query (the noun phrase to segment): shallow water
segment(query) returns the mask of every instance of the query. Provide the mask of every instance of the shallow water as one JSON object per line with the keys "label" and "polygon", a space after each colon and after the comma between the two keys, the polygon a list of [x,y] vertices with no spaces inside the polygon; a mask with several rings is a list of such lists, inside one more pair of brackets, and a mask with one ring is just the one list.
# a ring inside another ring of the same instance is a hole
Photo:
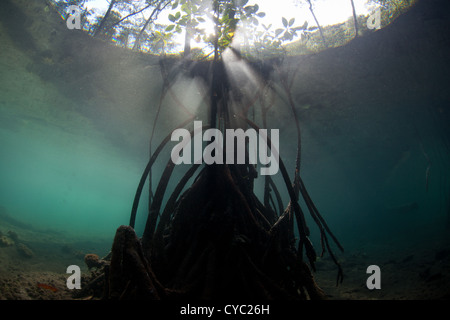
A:
{"label": "shallow water", "polygon": [[[366,59],[362,56],[371,50],[365,42],[353,43],[346,47],[290,62],[302,65],[293,92],[298,102],[302,131],[302,176],[312,198],[330,227],[347,251],[337,254],[347,269],[347,283],[340,291],[333,287],[334,271],[326,257],[318,263],[318,278],[335,298],[354,299],[379,298],[397,299],[420,298],[420,286],[428,287],[426,298],[448,298],[448,289],[433,286],[436,279],[445,284],[450,283],[450,278],[444,271],[449,264],[449,255],[435,255],[448,248],[450,225],[450,129],[450,98],[447,88],[450,79],[448,35],[430,37],[420,50],[416,50],[421,41],[420,33],[415,41],[405,41],[394,47],[396,31],[409,36],[416,31],[406,20],[370,40],[380,55]],[[0,247],[0,275],[5,279],[18,262],[24,261],[25,271],[50,270],[64,275],[66,264],[83,264],[83,257],[76,252],[106,255],[118,226],[128,224],[134,196],[143,170],[148,160],[148,145],[157,103],[147,102],[159,99],[160,81],[159,69],[149,64],[144,74],[152,81],[131,93],[127,84],[141,76],[138,71],[120,74],[126,67],[113,70],[114,62],[92,58],[98,66],[87,73],[96,80],[79,80],[95,86],[90,91],[66,79],[75,70],[64,70],[52,76],[56,62],[45,61],[40,66],[31,50],[20,46],[21,38],[12,39],[6,23],[0,25],[0,39],[3,44],[0,53],[0,208],[0,231],[5,234],[12,229],[35,253],[34,258],[25,259],[9,247]],[[290,117],[288,107],[280,101],[272,111],[269,126],[280,129],[280,153],[291,174],[295,164],[295,125],[285,125]],[[380,294],[371,294],[364,288],[365,266],[376,264],[388,273],[388,287]],[[162,114],[154,146],[182,120],[184,115],[167,105]],[[139,208],[136,229],[139,235],[143,231],[148,204],[146,186]],[[154,184],[165,166],[170,152],[169,147],[154,168]],[[315,246],[319,247],[318,231],[311,218],[307,217]],[[400,282],[394,280],[403,267],[419,278],[411,280],[406,273]],[[169,188],[174,188],[183,172],[179,171],[170,181]],[[9,291],[0,298],[26,298]],[[136,61],[128,57],[123,60],[130,66]],[[449,20],[439,20],[440,25],[449,27]],[[285,205],[289,196],[284,189],[282,195]],[[255,190],[260,196],[263,190],[259,184]],[[139,60],[134,67],[143,72]],[[422,33],[437,31],[431,27]],[[52,47],[55,52],[65,47]],[[391,40],[382,43],[383,36]],[[278,175],[274,181],[282,183]]]}

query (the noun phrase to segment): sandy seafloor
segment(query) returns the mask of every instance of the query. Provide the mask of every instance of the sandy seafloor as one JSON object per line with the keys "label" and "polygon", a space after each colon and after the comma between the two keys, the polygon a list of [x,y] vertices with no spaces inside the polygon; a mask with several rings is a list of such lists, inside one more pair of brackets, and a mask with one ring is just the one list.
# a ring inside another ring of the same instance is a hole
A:
{"label": "sandy seafloor", "polygon": [[[442,232],[433,231],[428,235],[419,235],[415,243],[403,242],[390,236],[383,241],[362,244],[357,248],[350,248],[338,256],[346,277],[340,285],[336,286],[337,269],[327,254],[317,260],[317,270],[314,274],[317,282],[331,300],[450,300],[450,241],[447,228],[443,226]],[[0,247],[0,300],[68,300],[90,298],[77,296],[66,287],[66,280],[70,275],[66,273],[66,267],[74,264],[80,266],[83,280],[90,278],[91,274],[84,262],[84,254],[94,253],[102,257],[108,254],[113,239],[85,239],[50,230],[30,230],[1,220],[0,228],[1,234],[8,236],[9,231],[15,232],[17,236],[16,244]],[[376,263],[381,269],[381,289],[368,290],[366,280],[370,275],[366,273],[368,266]],[[32,256],[27,256],[18,249],[17,243],[22,243],[32,251]],[[39,287],[38,283],[46,284],[57,289],[56,291]]]}

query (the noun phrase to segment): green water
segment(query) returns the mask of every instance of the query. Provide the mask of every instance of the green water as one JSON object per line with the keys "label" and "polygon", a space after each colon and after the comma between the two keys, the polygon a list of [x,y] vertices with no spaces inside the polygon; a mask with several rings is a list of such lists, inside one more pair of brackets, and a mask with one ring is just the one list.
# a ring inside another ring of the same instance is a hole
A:
{"label": "green water", "polygon": [[117,226],[128,222],[133,197],[140,174],[136,161],[105,141],[97,141],[86,136],[78,136],[63,131],[59,128],[18,121],[16,128],[2,128],[0,136],[2,151],[0,171],[2,182],[0,188],[0,202],[12,215],[37,227],[56,229],[74,234],[111,236]]}
{"label": "green water", "polygon": [[[101,237],[112,238],[117,227],[128,222],[137,185],[148,159],[148,143],[155,111],[147,111],[147,122],[143,123],[130,107],[118,113],[104,114],[94,110],[86,115],[82,106],[87,102],[83,97],[69,99],[52,84],[29,72],[19,60],[16,70],[5,64],[1,111],[0,143],[2,148],[0,171],[0,204],[13,217],[42,229],[52,229],[83,237]],[[302,166],[303,178],[313,199],[333,230],[351,246],[363,239],[369,242],[374,238],[383,241],[394,235],[407,239],[415,232],[441,227],[446,219],[449,167],[446,147],[442,137],[442,129],[448,134],[441,118],[437,123],[427,111],[427,95],[420,93],[422,101],[394,103],[389,96],[381,100],[382,105],[372,105],[353,97],[342,108],[344,115],[330,109],[310,108],[300,111],[303,143]],[[295,134],[295,126],[282,126],[285,110],[280,106],[270,119],[272,127],[280,129],[280,154],[290,173],[294,170],[295,152],[293,138]],[[148,199],[144,191],[139,208],[136,230],[141,234],[145,222]],[[160,136],[170,132],[176,122],[172,110],[163,110],[163,116],[169,121],[159,126]],[[172,144],[168,145],[154,168],[155,184],[168,158]],[[174,188],[182,171],[178,167],[167,188]],[[262,183],[260,179],[254,188],[257,195],[262,196]],[[427,162],[424,151],[432,162],[427,182],[426,177]],[[307,217],[314,238],[317,231],[312,220]],[[131,124],[123,120],[131,113],[136,122]],[[287,191],[280,188],[285,205],[288,201]],[[33,88],[30,94],[19,86],[22,77],[25,88]],[[130,133],[121,139],[113,138],[120,135],[120,129]],[[404,205],[412,205],[413,210],[400,210]],[[277,184],[283,185],[279,175],[274,177]],[[131,133],[135,127],[141,127],[136,136]],[[6,82],[6,75],[15,80]]]}
{"label": "green water", "polygon": [[[364,37],[345,47],[309,56],[286,59],[286,69],[299,71],[291,89],[301,123],[302,149],[301,174],[310,195],[330,228],[345,248],[347,253],[339,253],[344,259],[354,253],[360,258],[362,252],[368,257],[364,264],[388,264],[383,255],[402,258],[416,253],[415,274],[435,267],[435,261],[429,258],[448,241],[450,221],[450,98],[448,87],[450,81],[449,56],[447,32],[428,39],[433,30],[405,24],[383,34],[381,30],[366,41]],[[162,86],[161,72],[157,60],[103,46],[87,46],[65,58],[65,45],[52,47],[48,42],[36,40],[36,48],[49,46],[54,52],[53,58],[44,59],[25,46],[20,32],[13,33],[0,23],[0,203],[1,214],[7,214],[22,230],[30,229],[59,235],[51,241],[63,244],[70,241],[105,239],[106,246],[100,249],[106,253],[118,226],[128,223],[137,186],[149,158],[149,143]],[[178,104],[180,99],[191,111],[203,113],[207,105],[202,99],[203,83],[187,77],[174,78],[173,92],[165,96],[152,149],[188,115]],[[293,178],[296,153],[296,130],[286,99],[277,97],[268,115],[269,127],[280,129],[280,155]],[[135,226],[137,233],[142,234],[148,211],[148,185],[145,185]],[[154,165],[153,192],[170,156],[170,142]],[[320,253],[320,234],[301,199],[315,249]],[[169,182],[163,204],[187,168],[177,167]],[[272,178],[279,187],[284,206],[290,201],[279,174]],[[262,199],[263,194],[262,179],[257,179],[254,192]],[[30,247],[45,240],[30,238],[24,231],[23,235]],[[349,274],[366,276],[362,267],[356,271],[349,266]],[[0,225],[0,230],[5,234],[10,226]],[[430,256],[416,254],[418,248]],[[371,253],[383,257],[375,261]],[[402,272],[400,263],[396,272]],[[394,37],[398,33],[406,35]]]}

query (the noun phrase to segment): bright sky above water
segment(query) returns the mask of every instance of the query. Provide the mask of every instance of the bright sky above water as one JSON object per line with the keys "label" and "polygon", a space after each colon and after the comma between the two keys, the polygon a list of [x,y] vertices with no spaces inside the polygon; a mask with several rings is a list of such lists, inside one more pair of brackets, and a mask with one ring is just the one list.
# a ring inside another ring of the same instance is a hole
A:
{"label": "bright sky above water", "polygon": [[[284,0],[280,1],[266,0],[250,1],[256,3],[260,6],[260,10],[266,13],[264,20],[277,26],[281,26],[281,17],[285,17],[288,19],[295,17],[298,21],[299,25],[303,21],[307,20],[310,25],[315,24],[309,8],[305,1],[300,1]],[[350,0],[318,0],[313,1],[314,11],[318,19],[320,24],[324,26],[331,25],[345,21],[352,16],[352,9]],[[368,12],[366,6],[367,0],[354,0],[357,14],[367,14]]]}
{"label": "bright sky above water", "polygon": [[[266,13],[266,16],[260,21],[266,25],[273,24],[275,28],[281,26],[281,17],[285,17],[289,19],[294,17],[299,20],[298,22],[307,20],[311,24],[315,24],[306,1],[296,0],[283,0],[279,1],[269,0],[254,0],[247,3],[250,5],[257,3],[261,11]],[[350,0],[313,0],[314,10],[320,24],[324,26],[331,25],[345,21],[352,16],[352,9]],[[109,5],[108,0],[95,0],[87,2],[86,6],[90,8],[97,8],[106,11]],[[367,4],[368,0],[354,0],[354,2],[357,14],[368,14],[369,12]],[[166,15],[163,14],[160,18],[164,19]]]}
{"label": "bright sky above water", "polygon": [[[304,0],[250,0],[247,5],[259,4],[259,12],[264,12],[266,15],[262,18],[258,18],[260,23],[267,26],[272,25],[272,31],[279,28],[283,28],[282,17],[288,20],[295,18],[294,26],[302,26],[306,20],[309,26],[317,26],[309,7],[309,4]],[[347,21],[353,14],[350,0],[313,0],[313,10],[321,26],[333,25]],[[87,8],[97,9],[99,14],[105,13],[109,5],[109,1],[105,0],[93,0],[86,3]],[[368,0],[353,0],[357,14],[367,15],[374,9],[368,4]],[[169,25],[173,23],[168,20],[169,13],[174,13],[179,10],[179,6],[174,12],[167,10],[161,13],[158,17],[157,22],[164,25]],[[201,26],[207,34],[213,34],[214,30],[212,23],[205,23]],[[176,34],[175,36],[180,46],[184,43],[184,34]],[[152,10],[143,11],[144,18],[148,18]],[[190,44],[194,47],[199,46],[201,47],[205,45],[201,42],[198,44],[194,42]],[[133,45],[135,39],[130,39],[129,46]]]}

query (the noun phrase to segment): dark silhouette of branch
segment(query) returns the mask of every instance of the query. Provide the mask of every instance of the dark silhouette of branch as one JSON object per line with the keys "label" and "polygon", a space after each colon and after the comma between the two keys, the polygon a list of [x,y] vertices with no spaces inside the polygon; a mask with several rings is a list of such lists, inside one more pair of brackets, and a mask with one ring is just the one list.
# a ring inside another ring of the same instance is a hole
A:
{"label": "dark silhouette of branch", "polygon": [[319,30],[323,43],[326,49],[328,46],[325,39],[322,28],[317,19],[312,6],[311,0],[306,0],[309,5],[309,8],[312,14],[317,26],[318,26]]}
{"label": "dark silhouette of branch", "polygon": [[354,4],[354,1],[353,0],[349,0],[351,1],[353,16],[354,20],[355,34],[355,38],[359,37],[358,36],[358,25],[356,12]]}
{"label": "dark silhouette of branch", "polygon": [[185,39],[184,52],[184,56],[185,58],[190,56],[191,52],[191,46],[192,32],[191,19],[188,20],[186,27]]}
{"label": "dark silhouette of branch", "polygon": [[[155,8],[145,23],[136,39],[132,50],[136,50],[139,46],[142,36],[150,22],[154,20],[157,16],[159,12],[163,10],[171,1],[172,0],[160,0]],[[166,2],[165,4],[163,3]]]}
{"label": "dark silhouette of branch", "polygon": [[98,27],[94,32],[94,35],[92,36],[96,37],[99,34],[103,27],[110,14],[112,10],[112,9],[117,2],[119,0],[112,0],[110,3],[110,4],[106,13],[102,19]]}
{"label": "dark silhouette of branch", "polygon": [[147,9],[154,4],[152,3],[150,4],[149,4],[145,7],[126,16],[113,24],[109,29],[113,28],[114,27],[130,17],[134,16],[134,15],[138,14]]}
{"label": "dark silhouette of branch", "polygon": [[[134,229],[136,215],[139,202],[143,187],[152,166],[156,160],[159,154],[166,144],[170,141],[171,137],[171,132],[165,138],[158,147],[152,155],[141,177],[135,196],[131,213],[129,225]],[[181,128],[185,126],[194,119],[191,117],[178,126],[177,128]]]}

